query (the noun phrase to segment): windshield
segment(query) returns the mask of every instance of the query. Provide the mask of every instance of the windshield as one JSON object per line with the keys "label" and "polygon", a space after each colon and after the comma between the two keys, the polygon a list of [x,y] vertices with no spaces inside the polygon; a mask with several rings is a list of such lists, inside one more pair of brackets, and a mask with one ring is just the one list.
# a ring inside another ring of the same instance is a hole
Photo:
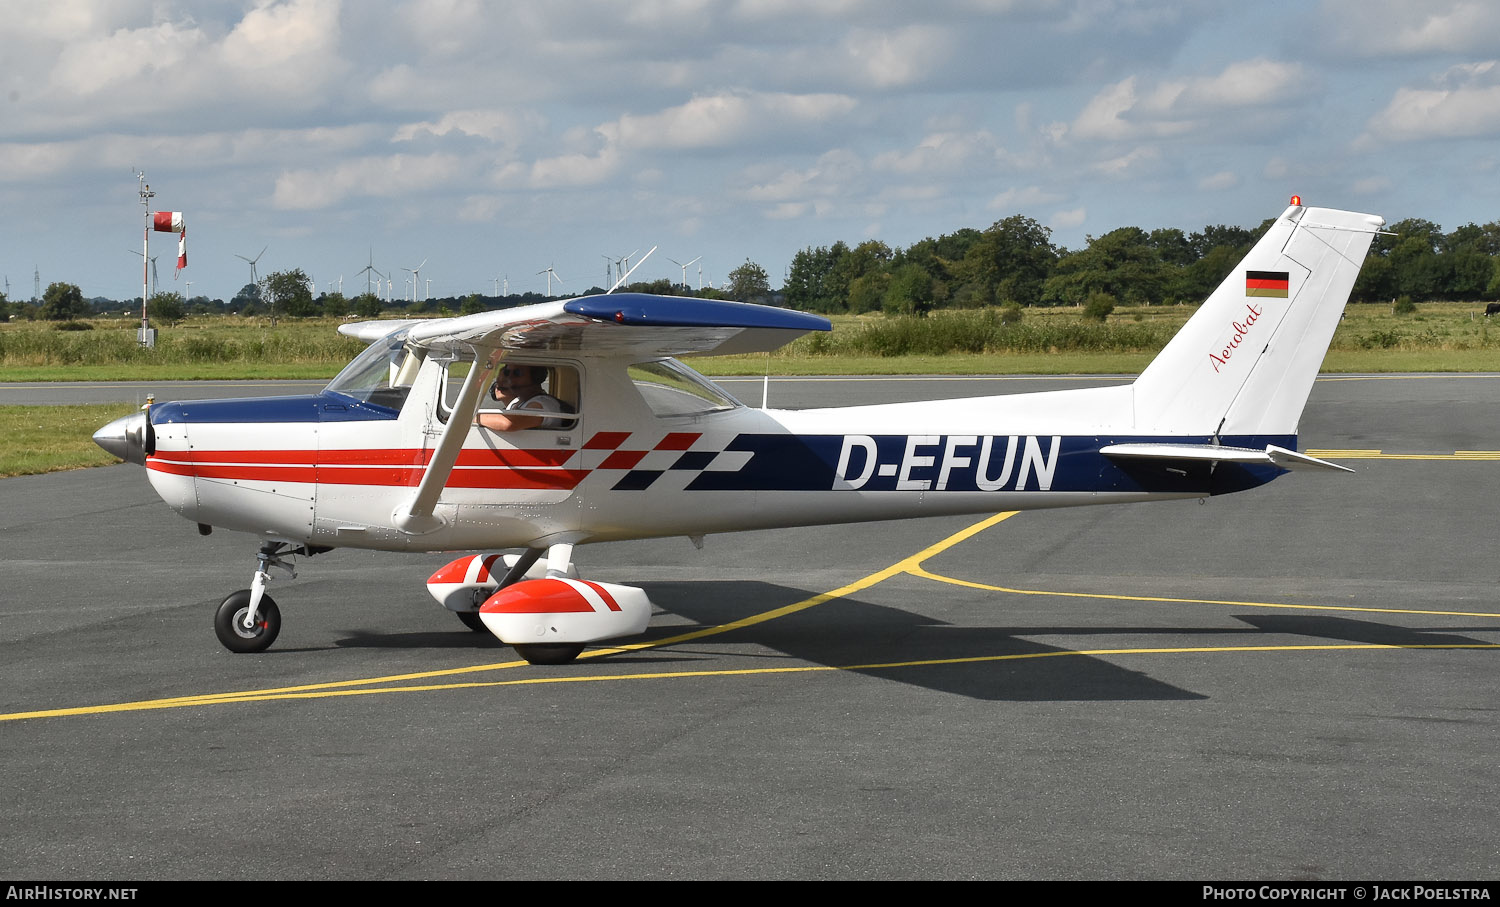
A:
{"label": "windshield", "polygon": [[741,406],[736,400],[692,369],[673,359],[633,364],[629,369],[629,376],[653,412],[658,416],[675,416],[696,415],[726,410]]}
{"label": "windshield", "polygon": [[348,364],[324,390],[358,400],[398,411],[407,396],[420,364],[421,354],[404,346],[406,331],[403,330],[371,343],[367,349]]}

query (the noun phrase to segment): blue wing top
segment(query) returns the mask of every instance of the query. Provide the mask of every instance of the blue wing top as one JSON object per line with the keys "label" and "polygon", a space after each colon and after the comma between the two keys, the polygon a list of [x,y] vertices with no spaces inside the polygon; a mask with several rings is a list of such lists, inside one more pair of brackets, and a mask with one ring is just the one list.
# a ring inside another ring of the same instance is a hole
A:
{"label": "blue wing top", "polygon": [[[686,355],[716,355],[764,352],[780,347],[807,332],[832,330],[828,319],[792,310],[737,302],[635,293],[617,293],[544,303],[450,318],[409,322],[408,342],[432,349],[458,344],[497,349],[555,350],[646,358]],[[371,340],[400,325],[395,322],[369,322],[340,326],[340,333]]]}

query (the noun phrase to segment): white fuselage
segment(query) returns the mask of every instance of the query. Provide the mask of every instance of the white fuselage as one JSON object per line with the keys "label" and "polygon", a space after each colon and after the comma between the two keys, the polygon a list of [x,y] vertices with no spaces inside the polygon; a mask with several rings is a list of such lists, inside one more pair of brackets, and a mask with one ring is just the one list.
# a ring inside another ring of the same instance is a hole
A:
{"label": "white fuselage", "polygon": [[435,528],[403,532],[394,516],[412,497],[445,427],[442,399],[450,382],[440,362],[426,361],[398,408],[373,407],[328,393],[312,397],[166,404],[153,414],[156,452],[146,462],[155,490],[182,515],[198,523],[318,546],[430,551],[508,548],[934,515],[1198,496],[1259,484],[1275,473],[1245,471],[1198,474],[1123,468],[1097,453],[1102,444],[1143,438],[1129,431],[1131,386],[946,401],[795,411],[726,408],[663,414],[631,379],[626,359],[565,359],[552,354],[547,361],[575,369],[577,413],[569,428],[496,432],[472,426],[433,510]]}

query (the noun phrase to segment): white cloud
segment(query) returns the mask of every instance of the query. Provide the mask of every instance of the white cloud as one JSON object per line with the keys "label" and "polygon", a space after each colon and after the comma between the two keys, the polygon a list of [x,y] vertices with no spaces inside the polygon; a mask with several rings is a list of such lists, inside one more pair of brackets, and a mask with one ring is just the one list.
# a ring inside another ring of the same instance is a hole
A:
{"label": "white cloud", "polygon": [[0,143],[0,182],[28,182],[71,171],[93,158],[91,151],[92,142],[65,141],[37,143]]}
{"label": "white cloud", "polygon": [[1133,149],[1125,154],[1095,162],[1091,168],[1096,173],[1114,179],[1122,179],[1137,175],[1144,169],[1152,168],[1163,158],[1159,147],[1141,146]]}
{"label": "white cloud", "polygon": [[1480,137],[1500,134],[1500,66],[1492,60],[1481,63],[1456,66],[1447,71],[1433,88],[1400,88],[1383,110],[1374,115],[1367,125],[1365,140],[1408,141]]}
{"label": "white cloud", "polygon": [[1027,187],[1013,188],[1003,191],[993,197],[986,207],[994,211],[1012,211],[1020,209],[1032,209],[1057,202],[1063,197],[1057,193],[1045,190],[1037,186],[1027,186]]}
{"label": "white cloud", "polygon": [[1190,79],[1164,83],[1159,89],[1163,111],[1176,115],[1211,114],[1248,108],[1272,106],[1294,100],[1306,91],[1310,75],[1301,63],[1287,63],[1260,58],[1232,63],[1218,75],[1207,79]]}
{"label": "white cloud", "polygon": [[954,43],[948,31],[924,24],[886,31],[856,30],[845,38],[843,49],[856,83],[879,89],[902,87],[919,84],[950,56]]}
{"label": "white cloud", "polygon": [[483,138],[493,143],[512,146],[520,143],[524,138],[545,128],[545,121],[540,115],[530,111],[488,110],[460,110],[448,112],[436,120],[404,124],[397,129],[391,140],[399,142],[412,141],[425,135],[440,137],[455,134]]}
{"label": "white cloud", "polygon": [[447,183],[461,170],[460,160],[453,155],[439,154],[419,156],[398,154],[390,156],[355,158],[324,168],[285,171],[276,178],[272,206],[282,210],[313,210],[332,207],[351,197],[397,197],[430,190]]}
{"label": "white cloud", "polygon": [[282,95],[299,95],[315,92],[319,86],[344,68],[338,54],[340,3],[336,0],[289,0],[284,3],[265,2],[248,12],[223,41],[216,54],[219,64],[231,70],[242,85],[250,89]]}
{"label": "white cloud", "polygon": [[1209,176],[1200,179],[1197,185],[1199,189],[1210,191],[1220,191],[1230,189],[1239,185],[1240,180],[1238,175],[1232,171],[1220,171]]}
{"label": "white cloud", "polygon": [[630,149],[694,149],[724,147],[737,143],[762,140],[810,125],[825,125],[828,120],[848,114],[857,104],[851,96],[834,94],[736,93],[700,96],[680,105],[648,115],[627,115],[600,127],[598,131],[608,139]]}
{"label": "white cloud", "polygon": [[182,30],[168,22],[147,28],[119,30],[102,37],[69,43],[61,49],[50,77],[52,87],[70,97],[88,96],[156,72],[166,72],[180,66],[204,48],[206,41],[201,33],[192,29]]}
{"label": "white cloud", "polygon": [[457,216],[460,221],[469,222],[490,222],[505,208],[504,200],[499,197],[490,195],[475,195],[464,198],[457,211]]}
{"label": "white cloud", "polygon": [[1353,183],[1351,188],[1354,193],[1360,195],[1379,195],[1388,191],[1392,187],[1392,182],[1389,178],[1382,176],[1359,179]]}
{"label": "white cloud", "polygon": [[594,186],[604,183],[620,170],[621,160],[617,148],[607,147],[596,154],[568,154],[538,160],[532,164],[524,182],[525,189],[558,189]]}
{"label": "white cloud", "polygon": [[1322,30],[1342,52],[1361,57],[1410,56],[1444,54],[1491,53],[1500,42],[1500,5],[1490,0],[1425,0],[1415,3],[1404,0],[1325,0],[1322,14],[1324,21]]}
{"label": "white cloud", "polygon": [[1073,209],[1065,210],[1055,212],[1048,220],[1047,226],[1058,230],[1075,228],[1080,226],[1087,220],[1087,212],[1085,206]]}
{"label": "white cloud", "polygon": [[994,136],[987,131],[964,133],[951,132],[937,133],[925,136],[915,148],[907,152],[894,151],[878,154],[870,161],[873,170],[904,174],[958,174],[975,163],[994,159],[1003,152]]}
{"label": "white cloud", "polygon": [[1291,104],[1308,91],[1310,78],[1304,65],[1257,59],[1232,63],[1213,77],[1162,80],[1144,89],[1138,88],[1138,79],[1133,75],[1109,86],[1092,97],[1068,129],[1068,134],[1077,139],[1124,140],[1178,136],[1207,128],[1212,124],[1234,123],[1245,111],[1271,108]]}
{"label": "white cloud", "polygon": [[[1492,221],[1500,192],[1489,185],[1499,158],[1483,143],[1450,140],[1500,135],[1496,53],[1500,2],[1382,0],[1184,4],[1161,0],[936,0],[923,6],[883,0],[573,0],[526,4],[473,0],[399,0],[385,5],[324,0],[49,0],[8,5],[5,66],[0,68],[0,185],[12,210],[66,210],[79,238],[64,253],[21,223],[4,232],[16,259],[78,272],[107,295],[121,238],[139,221],[130,167],[147,169],[164,205],[189,210],[197,225],[194,288],[212,293],[216,267],[239,288],[239,260],[207,252],[215,241],[243,252],[299,229],[308,270],[337,272],[338,236],[393,249],[406,243],[424,213],[439,210],[454,248],[467,243],[478,263],[499,246],[517,260],[575,246],[591,258],[615,244],[602,236],[658,237],[691,229],[708,272],[754,257],[775,272],[776,247],[871,235],[895,245],[1020,210],[1070,230],[1123,217],[1168,224],[1255,193],[1345,189],[1353,196],[1430,199],[1435,222]],[[1410,155],[1365,153],[1400,141],[1414,145]],[[1321,8],[1336,14],[1335,27],[1316,30]],[[564,273],[598,267],[557,259]],[[1445,174],[1465,191],[1431,187]],[[1420,66],[1440,75],[1426,82],[1410,74]],[[1348,144],[1363,123],[1367,142]]]}
{"label": "white cloud", "polygon": [[763,202],[804,201],[812,197],[844,196],[863,173],[864,167],[856,156],[846,150],[834,150],[821,155],[815,166],[804,170],[784,170],[750,186],[741,195],[748,200]]}

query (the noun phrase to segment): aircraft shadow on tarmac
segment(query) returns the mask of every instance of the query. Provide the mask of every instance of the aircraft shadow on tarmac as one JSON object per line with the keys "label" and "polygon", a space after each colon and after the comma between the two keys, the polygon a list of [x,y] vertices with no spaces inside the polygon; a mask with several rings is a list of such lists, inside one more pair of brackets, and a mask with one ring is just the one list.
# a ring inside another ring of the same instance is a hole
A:
{"label": "aircraft shadow on tarmac", "polygon": [[[1407,627],[1383,623],[1320,615],[1283,615],[1249,614],[1235,617],[1263,633],[1290,635],[1334,640],[1356,644],[1400,646],[1430,646],[1489,645],[1491,640],[1459,635],[1453,632],[1455,628],[1431,629]],[[1477,628],[1492,634],[1495,628]]]}
{"label": "aircraft shadow on tarmac", "polygon": [[[979,700],[996,701],[1083,701],[1196,700],[1208,697],[1082,652],[1098,648],[1122,648],[1120,636],[1150,638],[1139,647],[1192,645],[1191,637],[1213,638],[1204,645],[1269,645],[1286,636],[1375,645],[1460,645],[1486,642],[1454,633],[1322,615],[1234,615],[1246,628],[1088,626],[958,627],[906,610],[845,597],[772,620],[674,646],[623,653],[553,671],[587,670],[587,664],[654,665],[699,664],[720,657],[733,658],[738,669],[745,654],[711,651],[710,645],[764,647],[798,661],[832,667]],[[763,612],[768,605],[805,599],[808,592],[766,583],[736,582],[669,582],[644,584],[652,599],[662,610],[689,623],[654,623],[644,640],[669,638],[690,629],[722,625]],[[507,648],[492,636],[467,630],[456,623],[452,631],[392,634],[371,630],[348,631],[334,645],[357,648],[482,650]],[[1034,637],[1071,637],[1081,642],[1074,648],[1038,642]]]}
{"label": "aircraft shadow on tarmac", "polygon": [[[712,639],[722,644],[763,646],[795,659],[981,700],[1012,701],[1166,700],[1200,699],[1205,697],[1098,658],[1075,654],[1070,650],[1022,637],[1048,634],[1046,627],[957,627],[914,612],[845,596],[781,618],[728,632]],[[652,600],[667,611],[704,626],[716,626],[762,612],[770,602],[794,602],[807,598],[807,592],[765,583],[680,582],[647,584]],[[610,662],[700,659],[707,657],[702,640],[683,645],[612,657]],[[1117,632],[1090,627],[1086,633]],[[660,635],[675,635],[681,627]]]}

